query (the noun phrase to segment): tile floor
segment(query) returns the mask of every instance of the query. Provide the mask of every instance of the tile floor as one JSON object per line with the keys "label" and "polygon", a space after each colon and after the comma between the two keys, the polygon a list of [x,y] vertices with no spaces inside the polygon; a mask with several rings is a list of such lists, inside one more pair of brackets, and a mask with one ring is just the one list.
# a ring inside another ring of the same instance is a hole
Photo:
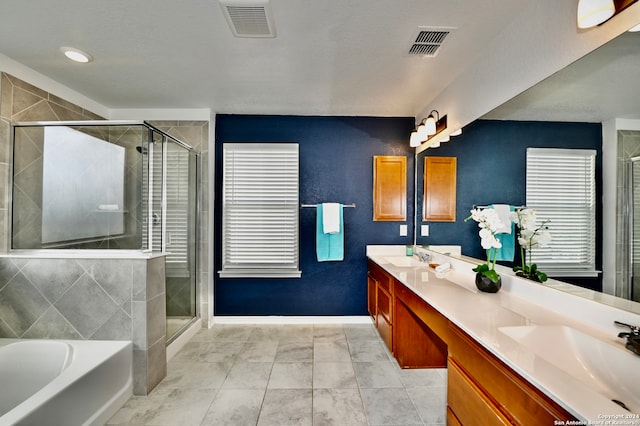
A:
{"label": "tile floor", "polygon": [[167,377],[146,397],[133,396],[109,421],[107,425],[165,425],[169,426],[240,425],[276,426],[295,425],[444,425],[446,421],[446,369],[401,370],[391,356],[372,325],[217,325],[208,330],[201,330],[169,363]]}

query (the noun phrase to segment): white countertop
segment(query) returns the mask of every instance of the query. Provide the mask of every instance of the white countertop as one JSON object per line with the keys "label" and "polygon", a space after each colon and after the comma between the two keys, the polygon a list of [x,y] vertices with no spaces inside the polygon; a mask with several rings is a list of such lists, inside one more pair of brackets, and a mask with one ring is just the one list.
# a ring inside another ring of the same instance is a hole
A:
{"label": "white countertop", "polygon": [[[619,390],[621,395],[609,395],[606,390],[584,382],[541,357],[500,330],[501,327],[538,325],[543,326],[567,326],[622,351],[623,364],[630,371],[640,371],[640,357],[624,348],[624,340],[617,337],[618,332],[623,330],[612,325],[614,320],[640,326],[640,315],[613,307],[548,286],[517,277],[507,268],[496,266],[502,278],[502,289],[496,294],[478,292],[475,286],[473,267],[482,261],[462,256],[451,256],[431,251],[433,258],[431,262],[442,264],[448,261],[452,266],[451,270],[441,274],[437,273],[425,263],[413,262],[411,266],[398,266],[391,262],[405,255],[405,246],[367,246],[367,256],[379,265],[513,369],[568,411],[587,424],[596,424],[610,420],[618,421],[625,420],[632,423],[618,423],[640,425],[640,418],[626,418],[630,413],[609,400],[613,398],[621,400],[635,413],[640,413],[640,382],[630,389]],[[549,341],[544,344],[549,353],[557,351],[563,342]]]}

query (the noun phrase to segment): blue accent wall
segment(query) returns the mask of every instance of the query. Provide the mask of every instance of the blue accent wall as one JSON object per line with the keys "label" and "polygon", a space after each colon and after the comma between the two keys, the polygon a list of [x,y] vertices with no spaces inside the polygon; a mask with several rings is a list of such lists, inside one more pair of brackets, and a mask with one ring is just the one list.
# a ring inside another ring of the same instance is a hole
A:
{"label": "blue accent wall", "polygon": [[[345,259],[341,262],[317,262],[315,252],[315,208],[300,209],[300,263],[302,277],[298,279],[263,279],[219,278],[216,273],[214,291],[215,315],[367,315],[365,245],[374,244],[412,244],[414,151],[408,145],[409,132],[414,128],[414,118],[332,117],[232,115],[216,115],[214,233],[215,237],[214,262],[216,272],[221,269],[221,226],[222,144],[226,142],[298,142],[300,153],[300,202],[305,205],[325,202],[356,203],[356,209],[344,209],[345,239]],[[406,222],[374,222],[372,193],[373,177],[373,159],[374,155],[392,155],[407,156],[407,177],[408,197]],[[409,237],[399,237],[400,223],[406,223],[409,228]]]}
{"label": "blue accent wall", "polygon": [[[480,245],[477,223],[473,221],[463,222],[474,205],[488,205],[494,203],[503,203],[517,206],[525,204],[526,152],[527,147],[551,148],[593,149],[597,151],[596,172],[597,200],[602,199],[602,124],[584,123],[529,122],[478,120],[465,127],[462,136],[452,137],[449,143],[442,143],[440,147],[426,150],[419,154],[417,161],[418,173],[418,230],[422,219],[424,156],[457,157],[457,197],[456,222],[448,223],[429,222],[430,233],[428,237],[417,237],[417,244],[448,244],[461,245],[463,254],[482,259],[486,257]],[[602,269],[602,205],[599,200],[596,211],[596,242],[597,268]],[[600,291],[602,287],[601,278],[562,278],[562,280]],[[499,262],[511,266],[510,262]],[[519,253],[515,259],[519,263]]]}

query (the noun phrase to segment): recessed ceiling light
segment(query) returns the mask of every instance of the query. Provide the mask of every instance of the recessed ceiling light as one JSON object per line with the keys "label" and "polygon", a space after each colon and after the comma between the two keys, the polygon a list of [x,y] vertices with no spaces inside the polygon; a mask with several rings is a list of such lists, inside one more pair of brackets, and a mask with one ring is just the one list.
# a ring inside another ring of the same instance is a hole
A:
{"label": "recessed ceiling light", "polygon": [[89,54],[81,50],[75,48],[69,47],[61,47],[60,49],[64,54],[67,58],[73,61],[81,63],[87,63],[92,61],[93,57]]}

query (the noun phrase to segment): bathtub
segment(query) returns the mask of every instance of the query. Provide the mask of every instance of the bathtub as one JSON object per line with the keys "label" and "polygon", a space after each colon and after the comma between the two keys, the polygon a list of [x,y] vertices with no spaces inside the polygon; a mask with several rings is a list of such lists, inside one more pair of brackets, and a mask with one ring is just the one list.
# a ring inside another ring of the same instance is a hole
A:
{"label": "bathtub", "polygon": [[132,396],[132,343],[128,341],[34,340],[26,339],[0,339],[0,426],[11,425],[46,425],[51,426],[102,425]]}

